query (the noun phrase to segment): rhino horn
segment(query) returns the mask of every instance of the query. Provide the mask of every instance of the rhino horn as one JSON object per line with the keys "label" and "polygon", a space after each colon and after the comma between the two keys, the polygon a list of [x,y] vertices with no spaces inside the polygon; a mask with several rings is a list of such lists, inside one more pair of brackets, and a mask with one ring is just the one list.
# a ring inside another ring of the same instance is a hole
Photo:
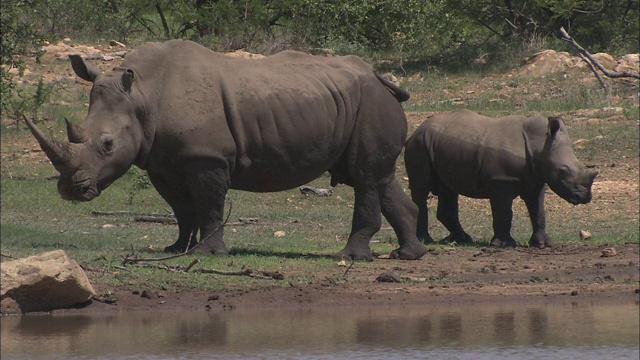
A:
{"label": "rhino horn", "polygon": [[40,145],[42,149],[51,161],[56,169],[60,170],[63,165],[67,162],[68,153],[64,147],[58,142],[44,134],[33,122],[33,121],[25,115],[23,117],[27,125],[34,136]]}
{"label": "rhino horn", "polygon": [[87,141],[88,137],[85,132],[83,128],[79,126],[72,123],[65,116],[65,120],[67,128],[67,133],[68,139],[70,143],[83,143]]}

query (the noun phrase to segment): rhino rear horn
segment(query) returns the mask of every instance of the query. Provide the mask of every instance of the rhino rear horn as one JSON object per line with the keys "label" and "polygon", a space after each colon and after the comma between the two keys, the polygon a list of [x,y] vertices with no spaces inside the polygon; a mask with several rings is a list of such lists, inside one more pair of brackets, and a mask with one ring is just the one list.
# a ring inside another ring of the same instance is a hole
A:
{"label": "rhino rear horn", "polygon": [[72,123],[65,116],[65,120],[67,128],[67,134],[69,142],[74,143],[83,143],[87,141],[88,137],[85,132],[83,128],[79,126]]}
{"label": "rhino rear horn", "polygon": [[34,136],[40,145],[40,146],[52,163],[56,169],[60,170],[63,165],[67,162],[68,153],[64,147],[58,142],[44,134],[33,122],[33,121],[25,115],[23,117],[27,125]]}

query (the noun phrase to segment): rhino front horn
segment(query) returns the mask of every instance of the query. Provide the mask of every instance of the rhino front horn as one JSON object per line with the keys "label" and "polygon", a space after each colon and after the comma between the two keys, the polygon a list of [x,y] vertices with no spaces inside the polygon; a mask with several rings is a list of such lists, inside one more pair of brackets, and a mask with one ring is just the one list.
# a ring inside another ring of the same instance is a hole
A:
{"label": "rhino front horn", "polygon": [[24,120],[32,133],[40,145],[42,149],[51,161],[54,166],[57,169],[62,166],[66,163],[67,153],[61,144],[51,138],[47,136],[35,125],[32,120],[25,115],[23,115]]}
{"label": "rhino front horn", "polygon": [[83,143],[87,141],[88,137],[85,132],[83,128],[79,126],[72,123],[65,116],[65,120],[67,128],[67,134],[69,142],[74,143]]}

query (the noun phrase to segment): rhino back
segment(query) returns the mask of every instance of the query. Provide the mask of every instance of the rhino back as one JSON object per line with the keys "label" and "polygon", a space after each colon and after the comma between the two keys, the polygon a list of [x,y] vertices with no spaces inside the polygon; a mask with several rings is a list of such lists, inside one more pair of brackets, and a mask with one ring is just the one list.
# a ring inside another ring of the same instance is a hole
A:
{"label": "rhino back", "polygon": [[[398,145],[406,133],[406,123],[399,103],[377,80],[368,64],[353,57],[324,58],[288,51],[262,59],[238,59],[215,53],[199,45],[186,41],[177,40],[145,48],[123,66],[146,67],[141,76],[147,95],[155,136],[151,163],[177,162],[184,157],[216,158],[229,164],[233,188],[255,191],[276,191],[303,184],[321,175],[346,151],[355,130],[361,126],[390,129],[398,132]],[[377,114],[381,114],[359,122],[358,114]],[[157,69],[149,72],[150,64]]]}
{"label": "rhino back", "polygon": [[523,118],[512,116],[500,118],[489,118],[469,111],[463,110],[434,117],[426,121],[419,130],[424,133],[424,149],[428,153],[435,172],[443,185],[465,196],[479,198],[487,198],[490,182],[497,180],[520,181],[527,176],[528,170],[523,132]]}

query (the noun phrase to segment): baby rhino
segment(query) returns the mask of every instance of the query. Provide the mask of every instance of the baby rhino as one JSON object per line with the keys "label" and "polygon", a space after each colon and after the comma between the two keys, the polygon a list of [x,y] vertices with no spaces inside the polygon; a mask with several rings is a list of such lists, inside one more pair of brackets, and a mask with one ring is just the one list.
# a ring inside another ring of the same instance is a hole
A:
{"label": "baby rhino", "polygon": [[580,164],[571,148],[571,143],[564,123],[560,118],[537,115],[531,117],[509,116],[498,118],[490,118],[465,110],[461,110],[428,118],[409,138],[406,147],[405,158],[412,198],[419,208],[417,236],[427,243],[433,241],[428,231],[428,220],[427,197],[430,192],[438,196],[437,217],[450,232],[448,239],[460,243],[469,243],[474,241],[463,229],[459,221],[458,210],[458,194],[473,198],[489,198],[491,206],[494,234],[490,244],[494,246],[515,246],[516,242],[510,235],[512,219],[512,200],[519,195],[526,204],[532,224],[533,234],[530,239],[530,246],[538,247],[553,246],[553,242],[545,231],[544,197],[546,184],[558,195],[572,204],[586,204],[592,199],[591,188],[597,172]]}

